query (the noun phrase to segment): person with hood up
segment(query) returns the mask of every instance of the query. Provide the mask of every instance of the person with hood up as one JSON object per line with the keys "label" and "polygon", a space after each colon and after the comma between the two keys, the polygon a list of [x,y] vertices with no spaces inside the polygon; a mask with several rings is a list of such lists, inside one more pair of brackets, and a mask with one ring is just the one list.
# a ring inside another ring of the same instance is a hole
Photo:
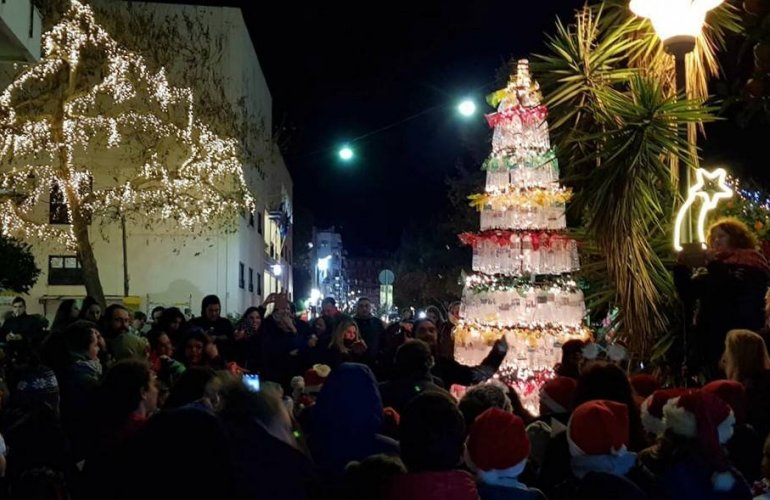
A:
{"label": "person with hood up", "polygon": [[366,365],[354,363],[344,363],[331,370],[309,414],[310,427],[308,437],[309,447],[323,478],[327,479],[333,492],[340,487],[346,466],[350,461],[363,459],[373,454],[382,453],[398,454],[398,445],[395,441],[380,434],[383,427],[384,416],[382,403],[375,378],[371,371]]}

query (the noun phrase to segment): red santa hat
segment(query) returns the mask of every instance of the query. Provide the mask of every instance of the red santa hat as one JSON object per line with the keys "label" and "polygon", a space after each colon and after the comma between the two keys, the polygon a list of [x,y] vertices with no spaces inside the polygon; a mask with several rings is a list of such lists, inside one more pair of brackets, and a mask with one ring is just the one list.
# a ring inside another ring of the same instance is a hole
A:
{"label": "red santa hat", "polygon": [[684,388],[673,388],[671,389],[665,389],[657,390],[644,400],[640,407],[641,418],[642,424],[646,432],[658,435],[663,433],[666,427],[663,421],[663,406],[671,399],[685,394],[688,390]]}
{"label": "red santa hat", "polygon": [[541,405],[543,405],[554,413],[563,413],[568,412],[571,407],[574,394],[576,389],[577,383],[575,379],[568,377],[558,376],[544,383],[539,393]]}
{"label": "red santa hat", "polygon": [[[471,427],[467,443],[467,454],[474,467],[481,472],[507,472],[508,476],[520,474],[531,451],[531,445],[521,418],[511,413],[492,406],[475,419]],[[516,469],[518,473],[510,474],[511,469]]]}
{"label": "red santa hat", "polygon": [[702,390],[696,390],[688,393],[667,402],[663,409],[664,421],[667,430],[679,436],[693,439],[699,442],[704,455],[712,464],[716,470],[712,479],[715,489],[719,491],[729,491],[735,483],[735,479],[729,471],[726,459],[722,447],[732,435],[735,418],[733,412],[727,404],[715,395]]}
{"label": "red santa hat", "polygon": [[627,405],[607,400],[592,400],[580,405],[573,411],[568,424],[567,437],[571,456],[594,455],[611,455],[624,453],[629,441],[629,418]]}
{"label": "red santa hat", "polygon": [[315,393],[319,392],[331,370],[330,366],[323,364],[316,364],[305,372],[304,378],[305,382],[305,387],[308,392]]}
{"label": "red santa hat", "polygon": [[745,388],[741,383],[731,380],[715,380],[706,385],[701,389],[718,397],[723,401],[729,405],[732,410],[734,415],[736,424],[741,424],[745,422],[746,414],[746,399]]}

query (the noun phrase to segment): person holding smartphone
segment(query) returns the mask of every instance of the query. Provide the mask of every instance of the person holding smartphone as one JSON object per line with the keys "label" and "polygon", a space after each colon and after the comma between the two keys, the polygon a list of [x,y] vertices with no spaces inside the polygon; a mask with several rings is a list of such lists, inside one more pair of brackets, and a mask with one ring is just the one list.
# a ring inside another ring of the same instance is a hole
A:
{"label": "person holding smartphone", "polygon": [[345,319],[336,326],[335,331],[329,344],[328,360],[328,364],[332,369],[344,362],[351,362],[364,363],[368,360],[367,355],[367,345],[361,337],[357,323],[351,319]]}

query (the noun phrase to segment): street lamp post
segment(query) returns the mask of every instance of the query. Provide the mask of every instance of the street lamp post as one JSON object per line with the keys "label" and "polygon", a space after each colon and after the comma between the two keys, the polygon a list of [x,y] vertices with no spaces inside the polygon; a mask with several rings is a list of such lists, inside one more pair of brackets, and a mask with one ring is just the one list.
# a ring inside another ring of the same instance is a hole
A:
{"label": "street lamp post", "polygon": [[[725,0],[630,0],[630,9],[635,15],[649,19],[662,43],[665,51],[674,56],[676,89],[677,95],[687,96],[686,55],[694,50],[697,38],[700,34],[704,25],[707,12],[719,6]],[[678,190],[682,200],[686,199],[690,185],[690,178],[691,166],[684,162],[678,162]],[[693,240],[692,221],[689,212],[684,223],[683,241],[690,244]]]}

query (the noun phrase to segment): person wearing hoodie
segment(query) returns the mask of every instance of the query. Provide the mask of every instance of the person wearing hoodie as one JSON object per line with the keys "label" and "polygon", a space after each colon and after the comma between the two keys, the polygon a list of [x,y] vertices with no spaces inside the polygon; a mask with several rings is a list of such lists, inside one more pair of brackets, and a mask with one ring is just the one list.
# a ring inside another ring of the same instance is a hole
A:
{"label": "person wearing hoodie", "polygon": [[481,500],[545,500],[546,498],[541,491],[526,486],[519,479],[526,466],[531,447],[522,419],[505,410],[491,407],[477,417],[471,426],[467,442],[466,464],[476,472],[478,489]]}
{"label": "person wearing hoodie", "polygon": [[334,491],[340,488],[346,465],[352,460],[361,460],[368,456],[379,453],[398,454],[398,444],[393,440],[382,435],[384,417],[382,403],[374,375],[366,365],[355,363],[343,363],[331,371],[309,413],[308,445],[319,469],[321,477],[328,481],[327,487]]}
{"label": "person wearing hoodie", "polygon": [[441,393],[425,392],[414,398],[404,410],[400,423],[401,458],[409,473],[395,476],[388,486],[385,498],[391,500],[479,500],[478,491],[473,477],[466,471],[461,469],[465,438],[465,424],[463,416],[452,397]]}
{"label": "person wearing hoodie", "polygon": [[438,332],[436,324],[429,319],[420,319],[413,326],[414,337],[427,343],[434,354],[435,364],[432,370],[432,374],[441,379],[448,389],[455,384],[467,386],[478,384],[492,377],[497,371],[508,351],[508,344],[504,336],[496,341],[490,352],[480,365],[474,366],[464,365],[451,358],[439,357],[435,355],[438,344]]}

